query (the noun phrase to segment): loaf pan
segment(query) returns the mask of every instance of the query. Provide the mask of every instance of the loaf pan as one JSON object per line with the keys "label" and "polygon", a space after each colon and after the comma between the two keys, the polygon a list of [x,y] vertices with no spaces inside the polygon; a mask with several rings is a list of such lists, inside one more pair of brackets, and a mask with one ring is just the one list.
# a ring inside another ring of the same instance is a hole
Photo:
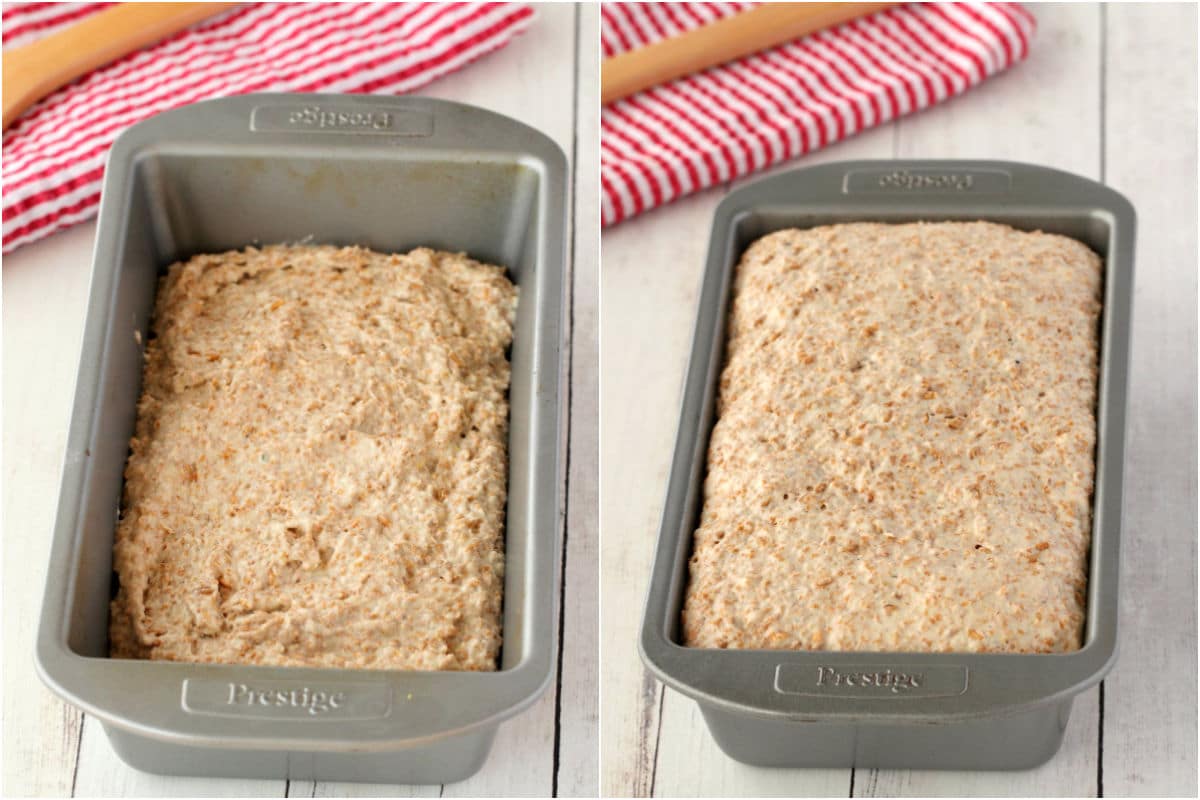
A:
{"label": "loaf pan", "polygon": [[[84,336],[36,651],[37,670],[51,690],[101,721],[118,755],[133,767],[164,774],[441,784],[465,778],[482,766],[499,723],[532,703],[550,681],[555,661],[560,461],[567,170],[563,152],[545,135],[513,120],[478,108],[421,98],[278,94],[240,96],[195,104],[154,117],[122,133],[111,151],[102,196]],[[114,528],[142,374],[142,348],[149,326],[158,277],[177,259],[256,244],[307,240],[400,253],[421,245],[455,251],[507,267],[520,292],[511,356],[509,464],[502,658],[493,673],[341,670],[193,664],[109,659],[107,640]],[[285,700],[266,705],[245,701],[263,694]]]}
{"label": "loaf pan", "polygon": [[[1135,223],[1134,209],[1120,194],[1087,179],[1043,167],[996,161],[853,161],[802,169],[764,179],[731,193],[716,210],[684,389],[680,420],[640,640],[642,659],[663,682],[697,701],[717,744],[736,760],[765,766],[969,769],[1021,769],[1047,761],[1060,746],[1074,696],[1102,679],[1115,661],[1124,450]],[[1070,236],[1087,244],[1104,259],[1104,284],[1097,421],[1098,436],[1085,639],[1080,651],[1059,655],[889,653],[695,649],[682,645],[680,612],[688,578],[688,561],[700,511],[708,439],[713,423],[715,393],[722,364],[726,313],[733,274],[741,253],[756,239],[778,229],[860,221],[900,222],[982,219]],[[890,672],[893,678],[848,688],[827,679],[833,674]],[[891,691],[897,675],[920,676],[906,691]]]}

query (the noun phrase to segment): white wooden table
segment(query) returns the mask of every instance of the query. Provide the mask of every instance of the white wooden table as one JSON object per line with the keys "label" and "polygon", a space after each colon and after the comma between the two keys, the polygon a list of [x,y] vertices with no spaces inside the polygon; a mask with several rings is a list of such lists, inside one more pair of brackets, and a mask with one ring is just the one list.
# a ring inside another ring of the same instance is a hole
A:
{"label": "white wooden table", "polygon": [[928,157],[1014,159],[1053,166],[1106,182],[1131,198],[1139,214],[1133,343],[1119,662],[1104,684],[1077,697],[1062,751],[1037,770],[1009,774],[886,770],[769,770],[740,765],[718,751],[693,701],[662,687],[644,671],[636,651],[636,638],[677,420],[681,388],[712,212],[729,186],[712,190],[606,230],[602,238],[601,446],[603,723],[601,736],[602,794],[619,796],[1156,795],[1197,796],[1196,600],[1196,36],[1195,5],[1031,6],[1040,28],[1027,62],[944,105],[887,125],[800,160],[802,164],[857,158]]}
{"label": "white wooden table", "polygon": [[572,160],[575,188],[573,265],[571,425],[568,458],[564,612],[558,681],[535,706],[501,727],[492,754],[479,774],[457,785],[419,787],[162,777],[134,771],[117,758],[97,722],[55,698],[34,675],[32,653],[67,431],[72,386],[78,365],[94,224],[83,224],[16,252],[3,264],[3,449],[3,634],[4,795],[111,796],[479,796],[595,796],[598,778],[595,640],[597,624],[596,422],[598,399],[597,366],[597,127],[598,13],[595,7],[542,6],[532,27],[501,51],[424,89],[421,94],[476,104],[525,121],[554,138]]}

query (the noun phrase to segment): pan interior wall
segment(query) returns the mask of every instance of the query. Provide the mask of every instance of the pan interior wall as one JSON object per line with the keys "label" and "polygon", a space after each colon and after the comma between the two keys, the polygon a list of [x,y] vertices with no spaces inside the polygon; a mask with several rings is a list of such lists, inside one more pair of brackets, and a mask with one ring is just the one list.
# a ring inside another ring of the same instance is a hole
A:
{"label": "pan interior wall", "polygon": [[75,589],[71,601],[67,645],[80,656],[107,658],[109,602],[116,587],[112,566],[112,547],[129,440],[133,433],[141,387],[143,346],[149,331],[158,278],[172,262],[197,254],[282,242],[359,245],[383,252],[403,252],[421,246],[466,253],[477,259],[506,266],[521,292],[511,354],[509,507],[507,514],[503,670],[515,668],[530,654],[532,643],[524,622],[527,607],[538,600],[525,590],[533,531],[525,504],[512,501],[529,495],[533,430],[527,410],[537,392],[534,341],[539,328],[539,217],[543,216],[544,167],[539,162],[482,153],[416,153],[400,158],[368,153],[334,158],[322,151],[287,153],[265,151],[253,154],[149,152],[136,159],[127,208],[122,210],[116,264],[95,264],[95,270],[115,270],[115,289],[110,297],[91,299],[101,305],[107,322],[105,355],[98,369],[98,398],[90,420],[92,439],[87,455],[89,470],[80,507]]}

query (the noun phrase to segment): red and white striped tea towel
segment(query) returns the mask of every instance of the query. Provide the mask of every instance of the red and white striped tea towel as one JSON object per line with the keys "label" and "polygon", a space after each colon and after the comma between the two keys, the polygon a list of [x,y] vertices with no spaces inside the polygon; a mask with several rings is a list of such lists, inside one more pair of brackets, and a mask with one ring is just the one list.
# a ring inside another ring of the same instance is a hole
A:
{"label": "red and white striped tea towel", "polygon": [[[949,98],[1025,58],[1035,25],[1032,15],[1016,3],[936,3],[899,6],[637,94],[606,107],[602,113],[601,168],[603,224],[607,226],[692,193],[812,151],[860,131]],[[603,3],[602,8],[602,44],[606,58],[666,38],[753,7],[756,3],[692,3]]]}
{"label": "red and white striped tea towel", "polygon": [[[507,44],[530,23],[534,10],[524,3],[246,3],[96,71],[42,101],[6,131],[3,140],[3,252],[7,252],[93,215],[98,205],[105,155],[119,131],[156,113],[207,98],[261,91],[330,92],[401,94],[421,86]],[[12,3],[3,9],[3,47],[22,45],[110,5],[82,3]]]}

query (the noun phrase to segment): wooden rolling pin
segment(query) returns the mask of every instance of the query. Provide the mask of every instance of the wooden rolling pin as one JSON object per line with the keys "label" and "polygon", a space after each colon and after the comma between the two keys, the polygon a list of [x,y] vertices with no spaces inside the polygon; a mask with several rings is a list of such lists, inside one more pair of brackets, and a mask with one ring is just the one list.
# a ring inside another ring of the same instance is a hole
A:
{"label": "wooden rolling pin", "polygon": [[4,130],[31,106],[42,98],[83,75],[129,53],[165,38],[193,24],[227,9],[237,3],[132,3],[123,3],[96,13],[60,31],[24,46],[3,52],[3,126]]}
{"label": "wooden rolling pin", "polygon": [[602,65],[602,104],[606,105],[640,91],[816,32],[897,4],[893,3],[861,3],[816,2],[812,3],[768,3],[677,36],[609,58]]}

